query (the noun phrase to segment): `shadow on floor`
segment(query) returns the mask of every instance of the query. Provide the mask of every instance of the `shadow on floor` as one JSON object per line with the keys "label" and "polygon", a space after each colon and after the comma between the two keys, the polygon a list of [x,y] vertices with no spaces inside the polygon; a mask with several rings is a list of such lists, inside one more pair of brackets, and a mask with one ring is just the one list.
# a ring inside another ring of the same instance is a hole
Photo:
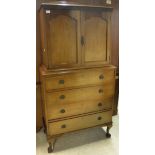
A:
{"label": "shadow on floor", "polygon": [[54,151],[55,152],[68,149],[71,148],[72,148],[84,145],[95,142],[96,141],[98,141],[106,139],[105,133],[106,135],[106,133],[103,128],[95,127],[96,128],[91,128],[75,132],[71,133],[70,133],[63,135],[57,139],[55,146]]}

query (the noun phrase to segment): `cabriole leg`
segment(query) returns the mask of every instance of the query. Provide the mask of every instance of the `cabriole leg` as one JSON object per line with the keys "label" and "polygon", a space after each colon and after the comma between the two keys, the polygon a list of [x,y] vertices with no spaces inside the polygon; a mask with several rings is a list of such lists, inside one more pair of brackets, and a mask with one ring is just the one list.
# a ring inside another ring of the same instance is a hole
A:
{"label": "cabriole leg", "polygon": [[112,126],[107,126],[106,137],[109,138],[111,137],[111,133],[110,135],[109,131],[111,127]]}
{"label": "cabriole leg", "polygon": [[54,147],[56,140],[57,139],[53,139],[49,142],[48,153],[52,153],[54,151]]}

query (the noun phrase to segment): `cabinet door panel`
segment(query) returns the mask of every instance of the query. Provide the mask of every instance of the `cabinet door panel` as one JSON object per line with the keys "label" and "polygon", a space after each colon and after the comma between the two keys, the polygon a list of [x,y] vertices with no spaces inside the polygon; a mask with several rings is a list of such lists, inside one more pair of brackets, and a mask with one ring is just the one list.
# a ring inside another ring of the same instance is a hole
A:
{"label": "cabinet door panel", "polygon": [[108,13],[104,13],[100,11],[84,11],[82,14],[82,27],[83,45],[82,49],[83,53],[83,63],[86,64],[104,64],[109,63],[110,43],[110,30],[109,17]]}
{"label": "cabinet door panel", "polygon": [[79,41],[80,29],[79,25],[80,13],[79,11],[63,10],[52,10],[49,15],[48,13],[46,16],[46,20],[47,40],[47,46],[48,56],[49,68],[53,68],[54,67],[67,65],[71,66],[76,65],[79,63],[79,51],[80,46]]}

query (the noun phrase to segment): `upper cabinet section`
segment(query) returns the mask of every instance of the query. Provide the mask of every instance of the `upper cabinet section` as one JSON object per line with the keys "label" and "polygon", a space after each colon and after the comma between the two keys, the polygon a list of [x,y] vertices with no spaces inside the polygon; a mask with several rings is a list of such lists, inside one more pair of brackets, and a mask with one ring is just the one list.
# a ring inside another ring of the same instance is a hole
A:
{"label": "upper cabinet section", "polygon": [[[68,8],[68,3],[70,4],[74,2],[77,5],[74,0],[66,1],[67,2],[66,6],[55,7],[56,4],[63,3],[61,2],[57,2],[50,1],[50,6],[49,4],[47,9],[44,2],[40,10],[40,20],[41,42],[42,62],[48,69],[61,68],[61,69],[65,68],[69,68],[91,66],[110,64],[111,50],[111,9],[105,9],[101,4],[99,9],[96,5],[102,2],[106,3],[108,2],[110,6],[110,1],[94,1],[92,0],[89,4],[89,8],[82,3],[77,3],[83,6],[81,7]],[[85,5],[87,1],[89,1],[85,0]]]}

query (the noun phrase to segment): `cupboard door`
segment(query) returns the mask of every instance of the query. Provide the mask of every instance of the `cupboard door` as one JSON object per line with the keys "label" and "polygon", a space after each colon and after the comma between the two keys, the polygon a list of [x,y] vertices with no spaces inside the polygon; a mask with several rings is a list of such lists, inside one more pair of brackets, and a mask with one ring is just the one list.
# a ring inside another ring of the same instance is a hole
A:
{"label": "cupboard door", "polygon": [[46,25],[47,51],[48,67],[51,68],[66,66],[74,66],[79,64],[80,52],[80,35],[80,11],[72,10],[45,10]]}
{"label": "cupboard door", "polygon": [[92,11],[83,11],[81,17],[82,24],[81,22],[82,34],[81,40],[82,48],[82,62],[86,65],[91,65],[104,64],[108,64],[110,60],[110,15],[108,12],[98,11],[94,11],[90,10]]}

